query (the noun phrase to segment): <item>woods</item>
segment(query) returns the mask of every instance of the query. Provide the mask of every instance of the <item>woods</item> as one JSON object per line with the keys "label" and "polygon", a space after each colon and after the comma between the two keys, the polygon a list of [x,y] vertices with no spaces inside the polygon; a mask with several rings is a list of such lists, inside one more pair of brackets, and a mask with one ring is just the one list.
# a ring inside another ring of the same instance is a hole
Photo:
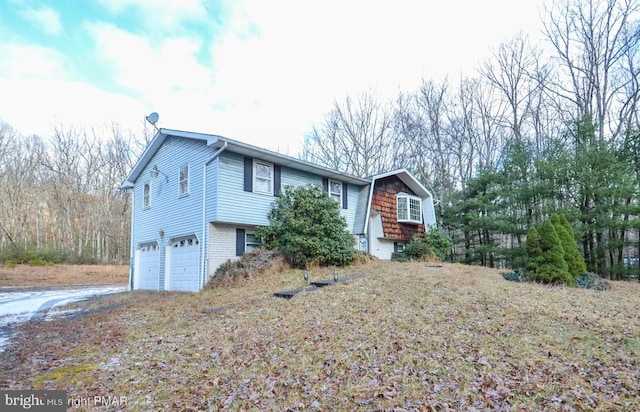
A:
{"label": "woods", "polygon": [[[375,96],[366,91],[356,98],[348,96],[343,103],[337,102],[323,124],[306,139],[305,154],[324,153],[323,163],[362,176],[362,170],[348,163],[338,163],[333,159],[342,152],[333,139],[336,135],[349,134],[349,151],[364,159],[372,158],[378,160],[368,174],[405,166],[420,179],[439,202],[439,222],[454,241],[450,260],[496,267],[524,268],[525,243],[530,226],[540,224],[555,213],[562,213],[570,220],[589,271],[617,279],[638,274],[637,258],[640,254],[639,230],[640,226],[638,140],[640,136],[639,106],[640,90],[640,2],[633,0],[618,1],[567,0],[556,2],[542,14],[545,42],[533,44],[527,36],[519,35],[503,43],[484,61],[479,63],[475,75],[459,79],[424,79],[417,90],[400,92],[395,101],[353,105],[353,101],[370,102]],[[368,133],[350,134],[352,125],[334,121],[337,112],[341,119],[393,118],[384,135],[369,123]],[[387,157],[365,149],[372,139],[379,139]],[[387,112],[380,113],[381,107],[390,107]]]}
{"label": "woods", "polygon": [[96,263],[100,262],[127,263],[129,256],[130,198],[128,194],[117,189],[133,164],[136,147],[132,136],[125,136],[115,124],[109,136],[57,126],[50,137],[22,136],[5,123],[0,124],[0,255],[15,259],[58,262]]}
{"label": "woods", "polygon": [[[535,42],[523,33],[505,41],[479,63],[473,75],[440,79],[424,78],[415,90],[402,90],[390,100],[369,89],[336,100],[324,120],[312,126],[305,139],[301,158],[362,177],[406,166],[430,191],[437,202],[438,223],[453,241],[448,260],[497,267],[522,268],[525,264],[527,232],[557,213],[568,218],[589,271],[617,279],[638,274],[640,251],[640,2],[636,0],[560,0],[541,13],[544,42]],[[108,135],[59,126],[48,136],[21,136],[6,123],[0,123],[0,254],[26,249],[57,251],[76,261],[127,262],[129,255],[130,200],[127,193],[116,190],[149,137],[138,139],[114,127]]]}

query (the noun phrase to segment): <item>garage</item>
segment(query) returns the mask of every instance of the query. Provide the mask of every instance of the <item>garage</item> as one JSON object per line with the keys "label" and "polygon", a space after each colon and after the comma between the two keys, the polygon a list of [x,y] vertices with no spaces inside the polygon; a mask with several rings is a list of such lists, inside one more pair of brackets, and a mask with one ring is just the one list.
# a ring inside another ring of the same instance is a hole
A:
{"label": "garage", "polygon": [[140,245],[138,250],[137,267],[138,278],[136,283],[134,279],[135,289],[152,290],[159,290],[159,272],[160,266],[159,262],[160,258],[158,244],[155,242]]}
{"label": "garage", "polygon": [[169,262],[168,285],[167,289],[173,291],[184,291],[195,292],[200,290],[199,271],[200,252],[199,241],[195,235],[175,239],[170,242],[168,250],[169,254],[168,260]]}

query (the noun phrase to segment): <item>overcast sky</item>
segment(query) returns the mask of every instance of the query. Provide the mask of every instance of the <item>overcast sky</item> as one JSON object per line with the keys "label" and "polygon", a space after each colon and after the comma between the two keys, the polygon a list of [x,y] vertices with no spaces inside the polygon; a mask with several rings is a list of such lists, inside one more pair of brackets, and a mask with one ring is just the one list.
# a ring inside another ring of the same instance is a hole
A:
{"label": "overcast sky", "polygon": [[333,102],[355,92],[371,90],[384,97],[415,88],[422,78],[439,78],[446,75],[453,80],[470,73],[494,48],[520,31],[539,37],[542,0],[361,1],[357,0],[323,1],[253,0],[226,1],[194,0],[105,0],[61,1],[0,0],[0,118],[23,134],[50,135],[56,125],[103,128],[115,122],[137,134],[142,130],[144,116],[154,111],[160,113],[159,127],[217,134],[294,155],[299,152],[305,135],[329,110]]}

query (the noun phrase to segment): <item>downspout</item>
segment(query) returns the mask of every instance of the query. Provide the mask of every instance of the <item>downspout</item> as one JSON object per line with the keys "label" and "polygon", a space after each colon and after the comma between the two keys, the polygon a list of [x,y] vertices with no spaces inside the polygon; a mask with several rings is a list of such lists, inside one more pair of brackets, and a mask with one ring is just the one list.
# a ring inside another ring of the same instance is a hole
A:
{"label": "downspout", "polygon": [[130,233],[130,260],[129,267],[130,265],[129,274],[129,279],[127,287],[128,292],[133,290],[134,270],[135,266],[134,261],[134,255],[135,251],[134,244],[134,224],[135,202],[135,191],[132,187],[131,192],[131,210]]}
{"label": "downspout", "polygon": [[228,144],[226,140],[223,146],[219,149],[204,163],[203,170],[203,188],[202,211],[202,242],[203,242],[200,272],[201,270],[200,288],[204,288],[206,280],[207,261],[209,241],[207,233],[206,210],[207,196],[207,166],[221,154],[227,147]]}

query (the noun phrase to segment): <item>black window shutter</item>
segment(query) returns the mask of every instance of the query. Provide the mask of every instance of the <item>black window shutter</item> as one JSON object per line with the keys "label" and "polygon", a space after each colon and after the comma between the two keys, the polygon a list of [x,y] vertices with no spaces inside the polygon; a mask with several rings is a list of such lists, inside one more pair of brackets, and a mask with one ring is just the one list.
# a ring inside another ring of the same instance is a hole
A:
{"label": "black window shutter", "polygon": [[244,191],[251,192],[253,191],[252,185],[253,177],[253,159],[245,156],[244,161]]}
{"label": "black window shutter", "polygon": [[324,191],[327,192],[329,191],[328,178],[324,177],[322,179]]}
{"label": "black window shutter", "polygon": [[280,195],[281,187],[281,166],[279,165],[274,165],[274,193],[275,197]]}
{"label": "black window shutter", "polygon": [[348,195],[348,184],[345,182],[343,182],[342,191],[342,207],[343,209],[347,209],[348,207],[348,199],[347,201]]}
{"label": "black window shutter", "polygon": [[245,229],[236,229],[236,256],[241,256],[244,254],[245,250]]}

